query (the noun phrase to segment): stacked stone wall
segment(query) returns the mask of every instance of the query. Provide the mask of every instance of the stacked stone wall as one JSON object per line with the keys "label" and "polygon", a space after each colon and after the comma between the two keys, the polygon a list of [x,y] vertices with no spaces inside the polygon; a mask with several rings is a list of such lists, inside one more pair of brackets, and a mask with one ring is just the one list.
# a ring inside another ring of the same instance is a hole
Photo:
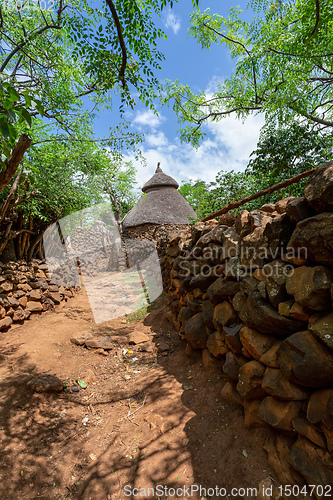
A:
{"label": "stacked stone wall", "polygon": [[275,439],[270,438],[266,445],[270,465],[284,484],[333,485],[333,193],[333,162],[319,167],[309,180],[304,191],[304,197],[283,199],[274,205],[265,205],[251,212],[241,211],[236,217],[228,213],[219,221],[200,223],[172,235],[166,244],[159,248],[164,285],[170,305],[170,319],[182,338],[187,342],[186,350],[189,355],[195,350],[202,350],[203,365],[224,371],[226,381],[220,395],[227,401],[242,405],[244,409],[244,423],[247,428],[266,426],[276,430]]}
{"label": "stacked stone wall", "polygon": [[65,287],[58,284],[56,279],[50,279],[47,266],[43,261],[34,259],[27,264],[24,260],[4,264],[0,262],[0,330],[6,330],[11,327],[13,323],[21,324],[33,314],[39,314],[44,311],[51,310],[63,301],[72,298],[78,287]]}

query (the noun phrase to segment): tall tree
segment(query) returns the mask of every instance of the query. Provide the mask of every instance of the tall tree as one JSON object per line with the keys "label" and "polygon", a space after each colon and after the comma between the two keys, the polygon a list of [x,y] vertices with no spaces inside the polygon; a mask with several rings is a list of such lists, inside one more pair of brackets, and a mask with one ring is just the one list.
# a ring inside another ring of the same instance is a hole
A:
{"label": "tall tree", "polygon": [[233,7],[228,17],[210,13],[209,8],[203,12],[198,10],[192,13],[190,33],[207,50],[215,43],[226,47],[235,62],[235,69],[229,77],[217,84],[215,92],[210,96],[204,91],[195,95],[189,87],[178,82],[169,82],[167,86],[168,96],[165,101],[172,99],[174,109],[185,126],[182,131],[182,139],[192,143],[197,147],[203,135],[201,125],[209,120],[216,121],[233,114],[242,119],[252,113],[261,112],[266,114],[266,122],[272,121],[284,124],[295,119],[303,119],[320,127],[333,127],[333,67],[332,63],[333,45],[332,29],[333,23],[333,10],[330,2],[318,0],[275,0],[251,0],[250,5],[253,10],[253,19],[249,22],[241,20],[241,9]]}
{"label": "tall tree", "polygon": [[[4,187],[7,177],[14,174],[18,166],[18,160],[30,145],[28,136],[29,128],[35,126],[32,117],[41,116],[71,140],[81,126],[102,106],[111,105],[112,92],[121,96],[121,110],[135,105],[134,92],[145,105],[154,109],[154,101],[158,82],[154,73],[160,66],[163,56],[157,47],[157,40],[166,36],[153,22],[153,15],[160,14],[162,8],[168,4],[172,5],[173,0],[107,0],[101,7],[94,7],[86,0],[74,0],[68,3],[64,0],[56,0],[34,3],[27,0],[19,3],[5,1],[0,7],[0,129],[0,191]],[[91,110],[86,110],[82,100],[86,95],[91,97]],[[6,179],[2,179],[1,173],[7,171]],[[109,141],[114,142],[112,134]]]}

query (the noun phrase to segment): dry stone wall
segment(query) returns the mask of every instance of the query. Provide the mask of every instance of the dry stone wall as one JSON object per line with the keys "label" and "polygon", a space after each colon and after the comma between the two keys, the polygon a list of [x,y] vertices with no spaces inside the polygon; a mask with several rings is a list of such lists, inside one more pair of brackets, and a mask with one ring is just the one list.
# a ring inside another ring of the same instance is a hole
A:
{"label": "dry stone wall", "polygon": [[28,264],[24,261],[11,262],[4,264],[0,262],[0,330],[7,330],[14,323],[22,323],[26,320],[33,314],[40,313],[52,309],[62,301],[72,297],[76,290],[76,287],[65,287],[58,284],[55,279],[51,280],[48,273],[47,265],[43,261],[34,259]]}
{"label": "dry stone wall", "polygon": [[245,427],[266,426],[276,429],[276,438],[266,443],[270,464],[284,484],[296,484],[333,485],[333,193],[333,162],[322,166],[310,177],[304,192],[304,197],[283,199],[275,205],[265,205],[251,212],[241,211],[236,217],[228,213],[218,222],[198,223],[184,231],[178,231],[170,237],[167,245],[159,245],[164,283],[171,309],[170,318],[181,336],[187,343],[186,349],[189,354],[194,350],[202,350],[203,365],[223,370],[227,380],[221,394],[223,398],[244,406]]}

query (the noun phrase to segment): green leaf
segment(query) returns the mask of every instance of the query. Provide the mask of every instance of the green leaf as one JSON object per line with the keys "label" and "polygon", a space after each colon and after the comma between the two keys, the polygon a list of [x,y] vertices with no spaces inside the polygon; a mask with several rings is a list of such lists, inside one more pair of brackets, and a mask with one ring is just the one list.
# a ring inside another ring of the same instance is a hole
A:
{"label": "green leaf", "polygon": [[77,382],[79,386],[83,389],[86,389],[87,387],[87,385],[84,380],[78,379]]}
{"label": "green leaf", "polygon": [[28,124],[30,127],[31,125],[31,116],[29,112],[24,108],[22,108],[21,111],[21,113],[24,119]]}

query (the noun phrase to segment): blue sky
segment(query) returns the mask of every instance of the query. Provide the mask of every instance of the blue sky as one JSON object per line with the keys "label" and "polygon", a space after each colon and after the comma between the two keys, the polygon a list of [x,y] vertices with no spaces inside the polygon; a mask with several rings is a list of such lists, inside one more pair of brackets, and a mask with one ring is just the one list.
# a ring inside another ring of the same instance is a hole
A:
{"label": "blue sky", "polygon": [[[135,110],[126,112],[126,117],[131,123],[132,131],[146,133],[145,141],[141,148],[148,165],[144,167],[134,161],[133,155],[129,154],[126,158],[133,160],[137,168],[137,181],[141,187],[153,174],[156,168],[157,162],[161,162],[161,168],[169,175],[173,176],[179,183],[184,180],[200,178],[208,182],[213,181],[220,170],[242,170],[246,167],[250,154],[256,147],[260,129],[264,122],[263,116],[252,116],[243,123],[233,118],[226,118],[219,122],[205,125],[204,130],[207,134],[201,146],[197,151],[187,144],[181,144],[177,131],[180,127],[172,109],[157,107],[160,116],[155,115],[138,102]],[[234,64],[225,48],[216,46],[208,50],[202,50],[200,46],[192,37],[188,37],[189,17],[193,9],[191,0],[180,0],[172,9],[168,8],[163,11],[158,23],[167,35],[168,40],[161,40],[159,48],[165,55],[165,59],[162,63],[162,69],[157,75],[160,80],[168,79],[173,80],[177,79],[190,86],[193,91],[209,88],[216,80],[220,80],[229,75]],[[200,10],[210,9],[214,12],[227,16],[231,5],[238,5],[245,11],[247,3],[243,0],[237,3],[227,0],[200,0]],[[118,115],[116,109],[112,112],[103,110],[96,119],[94,126],[96,136],[106,136],[109,127],[117,120]],[[248,18],[251,14],[245,12],[243,17]]]}

